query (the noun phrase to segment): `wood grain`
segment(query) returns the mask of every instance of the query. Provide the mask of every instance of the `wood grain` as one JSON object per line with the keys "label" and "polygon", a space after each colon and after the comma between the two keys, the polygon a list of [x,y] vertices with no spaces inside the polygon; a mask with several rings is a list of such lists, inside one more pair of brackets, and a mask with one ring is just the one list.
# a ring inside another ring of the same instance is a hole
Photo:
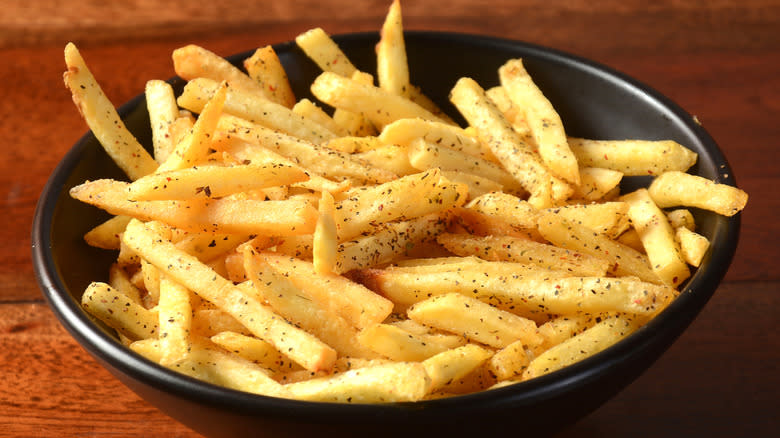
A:
{"label": "wood grain", "polygon": [[[723,285],[693,325],[649,371],[617,397],[560,436],[667,436],[670,429],[680,436],[773,436],[778,429],[775,411],[780,390],[778,340],[773,334],[778,311],[780,223],[775,217],[780,208],[780,175],[775,160],[780,128],[780,2],[773,0],[691,2],[622,0],[553,2],[536,0],[477,2],[404,1],[404,18],[407,29],[447,30],[506,37],[536,43],[596,60],[632,76],[667,95],[700,120],[727,155],[740,186],[752,196],[742,216],[743,229],[737,253]],[[38,197],[52,169],[86,129],[62,83],[63,47],[66,41],[78,41],[91,68],[114,103],[121,103],[140,93],[147,79],[172,77],[171,50],[193,41],[224,55],[291,39],[301,31],[318,25],[333,33],[378,30],[390,1],[299,0],[260,2],[245,0],[210,2],[137,0],[125,2],[80,1],[64,3],[53,0],[5,0],[0,11],[0,91],[0,132],[4,141],[0,169],[0,199],[3,215],[0,230],[0,407],[0,436],[146,436],[149,429],[162,436],[198,436],[134,395],[105,371],[63,330],[41,297],[30,261],[30,226]]]}

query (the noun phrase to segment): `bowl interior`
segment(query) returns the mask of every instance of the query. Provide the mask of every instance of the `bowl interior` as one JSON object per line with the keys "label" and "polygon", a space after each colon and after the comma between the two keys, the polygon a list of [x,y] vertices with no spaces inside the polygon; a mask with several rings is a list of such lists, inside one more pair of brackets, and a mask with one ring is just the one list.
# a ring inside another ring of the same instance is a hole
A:
{"label": "bowl interior", "polygon": [[[632,365],[634,373],[623,372],[623,380],[602,396],[593,398],[589,411],[635,377],[683,331],[709,299],[728,268],[735,249],[740,217],[726,218],[694,209],[698,231],[712,240],[712,251],[688,282],[681,297],[643,329],[618,344],[579,364],[532,381],[485,393],[421,403],[412,408],[395,406],[338,406],[278,400],[244,394],[195,381],[152,364],[121,346],[112,333],[86,315],[79,306],[81,294],[90,281],[105,281],[115,253],[88,247],[81,236],[108,217],[106,213],[70,199],[68,189],[89,179],[124,177],[89,132],[73,147],[53,173],[40,198],[33,226],[33,259],[41,288],[60,321],[88,351],[132,380],[154,385],[184,396],[224,404],[247,413],[260,409],[271,415],[290,417],[289,408],[296,407],[295,414],[336,421],[347,415],[353,419],[357,410],[371,414],[366,419],[397,415],[398,411],[437,412],[442,416],[450,415],[460,407],[493,409],[508,403],[516,407],[550,399],[597,381],[636,355],[652,353],[656,356]],[[692,172],[720,182],[734,184],[733,173],[712,138],[682,109],[655,91],[619,73],[589,61],[533,45],[499,39],[447,33],[407,32],[405,36],[412,82],[458,120],[457,112],[447,100],[448,93],[458,78],[469,75],[486,88],[498,84],[497,68],[509,58],[522,57],[530,74],[559,112],[569,135],[601,139],[673,139],[700,154]],[[320,70],[292,43],[275,45],[298,97],[311,97],[308,87]],[[375,32],[334,37],[356,66],[363,71],[375,72]],[[142,94],[121,107],[120,112],[127,126],[143,144],[151,144],[148,116]],[[626,190],[648,183],[643,178],[626,178]],[[230,58],[235,64],[252,52],[248,52]],[[172,82],[178,90],[184,83],[175,77]]]}

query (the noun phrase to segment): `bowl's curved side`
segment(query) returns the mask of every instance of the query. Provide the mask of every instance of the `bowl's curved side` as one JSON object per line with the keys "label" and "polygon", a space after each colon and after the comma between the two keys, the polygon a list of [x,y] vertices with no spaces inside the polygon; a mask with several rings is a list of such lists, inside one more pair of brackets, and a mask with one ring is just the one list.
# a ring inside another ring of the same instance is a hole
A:
{"label": "bowl's curved side", "polygon": [[[739,232],[739,216],[725,218],[695,210],[698,229],[711,239],[713,250],[685,287],[680,297],[645,327],[609,349],[572,366],[528,382],[481,393],[414,404],[382,405],[340,405],[302,402],[251,395],[203,383],[158,366],[123,347],[110,332],[83,312],[79,303],[82,292],[91,281],[106,279],[112,253],[86,246],[81,236],[108,215],[69,198],[68,189],[88,179],[124,177],[89,132],[71,149],[53,173],[42,192],[33,221],[32,254],[38,282],[55,315],[81,345],[130,388],[168,414],[196,430],[210,436],[226,436],[257,431],[260,426],[272,436],[341,429],[347,424],[373,434],[395,433],[413,423],[419,432],[426,426],[461,432],[469,428],[483,432],[492,426],[501,429],[507,422],[523,424],[523,430],[549,433],[567,425],[601,405],[649,367],[688,326],[711,297],[732,260]],[[691,116],[661,94],[613,70],[587,60],[534,45],[488,37],[449,33],[412,31],[405,34],[411,77],[437,103],[451,114],[457,114],[446,98],[457,78],[470,75],[486,87],[498,84],[497,68],[510,57],[523,57],[528,70],[559,112],[570,135],[597,138],[671,138],[699,153],[696,174],[734,185],[734,174],[712,138]],[[307,87],[320,71],[292,42],[275,45],[298,97],[311,96]],[[333,37],[360,70],[374,71],[376,32]],[[130,130],[145,144],[151,144],[146,110],[142,94],[118,109]],[[246,52],[230,58],[235,64],[252,52]],[[180,89],[183,81],[173,78],[175,88]],[[627,182],[628,188],[643,181]],[[463,53],[469,53],[469,62],[464,61]]]}

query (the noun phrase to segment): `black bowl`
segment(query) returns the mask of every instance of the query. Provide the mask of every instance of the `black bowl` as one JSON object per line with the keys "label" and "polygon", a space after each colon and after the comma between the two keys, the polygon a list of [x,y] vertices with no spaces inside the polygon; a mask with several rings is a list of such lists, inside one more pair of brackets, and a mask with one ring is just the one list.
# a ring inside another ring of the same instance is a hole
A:
{"label": "black bowl", "polygon": [[[552,434],[590,413],[640,375],[675,341],[707,303],[726,272],[736,248],[740,223],[739,215],[730,219],[694,209],[698,231],[710,238],[713,249],[685,285],[681,296],[646,326],[605,351],[559,371],[520,384],[470,395],[424,402],[383,405],[347,405],[293,401],[253,395],[203,383],[160,367],[122,346],[113,333],[91,319],[79,305],[82,292],[91,280],[104,280],[115,254],[85,246],[82,235],[107,217],[105,213],[70,199],[68,189],[88,179],[123,176],[89,132],[76,143],[52,174],[40,198],[33,224],[33,261],[40,286],[56,316],[82,346],[121,381],[147,401],[193,429],[208,436],[298,436],[305,433],[355,435],[413,435],[423,431],[493,433],[517,428],[526,433]],[[735,185],[733,173],[715,142],[693,118],[670,100],[637,81],[588,60],[533,45],[494,38],[447,33],[406,32],[406,41],[412,80],[453,116],[458,114],[446,99],[457,78],[470,75],[486,88],[498,84],[497,69],[508,58],[521,57],[535,81],[558,110],[570,135],[602,139],[673,139],[699,153],[698,162],[690,172],[724,183]],[[308,86],[320,70],[291,42],[275,46],[299,98],[309,95]],[[334,37],[360,70],[375,72],[374,46],[379,37],[375,32]],[[142,94],[119,108],[124,121],[143,144],[151,144],[147,113]],[[628,178],[626,188],[648,183],[646,179]],[[229,58],[235,64],[249,55],[249,51]],[[176,77],[171,81],[179,91],[184,83]]]}

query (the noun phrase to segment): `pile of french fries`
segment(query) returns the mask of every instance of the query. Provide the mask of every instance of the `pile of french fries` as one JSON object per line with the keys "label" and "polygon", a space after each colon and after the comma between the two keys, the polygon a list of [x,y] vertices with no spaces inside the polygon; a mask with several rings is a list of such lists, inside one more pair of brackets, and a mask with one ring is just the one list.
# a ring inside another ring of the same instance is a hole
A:
{"label": "pile of french fries", "polygon": [[[708,238],[696,232],[691,206],[731,216],[744,208],[748,196],[741,190],[686,173],[698,156],[675,141],[605,141],[568,137],[558,114],[524,69],[522,59],[510,59],[497,70],[501,85],[485,90],[474,79],[462,78],[452,86],[450,100],[469,124],[460,128],[410,81],[399,1],[390,6],[377,47],[377,76],[357,70],[333,40],[319,27],[297,36],[297,44],[323,71],[310,86],[318,102],[295,98],[282,64],[271,46],[258,49],[239,69],[203,47],[189,45],[173,52],[174,72],[188,81],[179,97],[165,81],[150,80],[145,90],[154,141],[147,150],[128,131],[73,44],[65,47],[65,82],[90,129],[130,180],[91,180],[71,189],[70,196],[111,213],[114,217],[85,234],[87,244],[119,252],[106,281],[91,283],[83,294],[83,308],[117,332],[121,341],[134,351],[163,366],[217,385],[269,396],[342,403],[381,403],[425,400],[479,391],[532,379],[591,356],[632,333],[667,306],[708,250]],[[623,176],[657,175],[648,188],[620,194]]]}

